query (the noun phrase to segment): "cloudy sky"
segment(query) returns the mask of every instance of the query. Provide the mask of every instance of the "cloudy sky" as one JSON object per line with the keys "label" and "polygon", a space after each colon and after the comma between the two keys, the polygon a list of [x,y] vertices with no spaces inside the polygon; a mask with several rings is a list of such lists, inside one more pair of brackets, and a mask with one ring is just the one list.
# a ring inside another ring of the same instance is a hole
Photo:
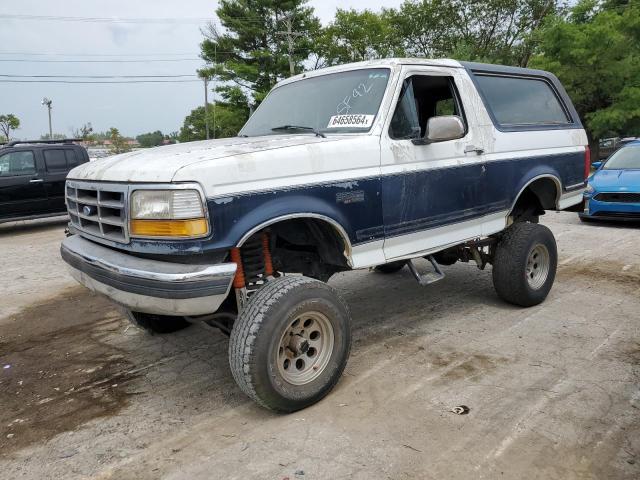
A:
{"label": "cloudy sky", "polygon": [[[19,0],[0,0],[0,114],[13,113],[20,118],[22,127],[14,135],[18,138],[38,138],[49,130],[46,109],[41,104],[42,97],[53,99],[53,133],[71,134],[71,129],[90,121],[96,131],[103,131],[112,126],[118,127],[123,134],[131,136],[158,129],[166,132],[177,131],[190,110],[203,103],[203,84],[198,82],[171,83],[91,84],[23,83],[37,78],[16,77],[12,75],[70,75],[74,76],[137,75],[191,75],[203,62],[197,59],[202,38],[200,27],[215,16],[216,0]],[[308,3],[316,9],[316,13],[325,24],[332,19],[336,8],[374,9],[399,4],[401,0],[312,0]],[[21,15],[67,17],[197,19],[178,23],[130,23],[14,18]],[[178,60],[137,62],[141,60]],[[10,83],[5,80],[17,80],[21,83]]]}

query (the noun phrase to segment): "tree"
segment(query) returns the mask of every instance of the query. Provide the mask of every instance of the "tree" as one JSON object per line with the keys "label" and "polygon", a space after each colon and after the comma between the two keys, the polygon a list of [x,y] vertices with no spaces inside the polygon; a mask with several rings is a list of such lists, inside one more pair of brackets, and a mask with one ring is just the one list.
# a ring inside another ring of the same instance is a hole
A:
{"label": "tree", "polygon": [[367,10],[362,11],[337,9],[334,21],[319,33],[315,43],[315,52],[318,58],[315,63],[316,68],[336,64],[402,55],[403,49],[393,31],[392,25],[389,21],[390,11],[380,14]]}
{"label": "tree", "polygon": [[163,141],[165,137],[161,131],[154,131],[156,132],[151,132],[139,135],[136,138],[142,147],[152,147],[162,145]]}
{"label": "tree", "polygon": [[551,71],[557,75],[567,90],[586,127],[592,149],[597,155],[598,139],[608,136],[621,135],[640,135],[640,0],[598,3],[594,0],[582,0],[565,15],[556,15],[547,21],[539,36],[539,54],[532,59],[532,66]]}
{"label": "tree", "polygon": [[130,146],[127,141],[119,132],[118,128],[111,127],[109,131],[109,139],[111,142],[111,146],[110,148],[111,152],[117,154],[130,151],[131,150]]}
{"label": "tree", "polygon": [[452,57],[458,59],[526,66],[535,46],[533,36],[541,27],[545,18],[559,10],[559,1],[552,0],[406,0],[397,11],[392,9],[382,12],[390,25],[389,31],[395,36],[390,41],[402,46],[409,56],[430,57]]}
{"label": "tree", "polygon": [[78,138],[87,141],[93,140],[93,136],[92,134],[93,130],[92,125],[89,121],[79,128],[71,128],[71,131],[73,138]]}
{"label": "tree", "polygon": [[53,136],[48,135],[50,134],[45,134],[40,136],[40,140],[62,140],[67,138],[67,135],[59,133],[53,133]]}
{"label": "tree", "polygon": [[10,134],[11,130],[17,130],[20,126],[20,120],[13,114],[8,114],[4,115],[0,115],[0,130],[8,142],[10,139]]}
{"label": "tree", "polygon": [[[230,87],[226,92],[226,96],[231,99],[226,102],[215,102],[215,104],[210,104],[208,109],[209,126],[214,138],[222,138],[235,136],[245,123],[249,116],[249,110],[247,106],[248,101],[246,97],[238,87]],[[178,138],[180,142],[185,142],[197,140],[203,140],[206,138],[205,119],[205,110],[204,106],[200,106],[190,112],[190,113],[185,119]]]}
{"label": "tree", "polygon": [[[210,23],[205,39],[201,45],[202,58],[211,64],[208,72],[210,76],[240,87],[253,98],[246,98],[255,105],[260,102],[276,82],[289,76],[288,37],[282,33],[287,29],[286,17],[290,16],[292,31],[302,35],[296,36],[293,54],[294,69],[298,72],[302,71],[304,62],[308,57],[313,45],[312,39],[320,29],[319,20],[313,16],[313,9],[305,6],[307,0],[221,0],[216,11],[224,30]],[[217,89],[224,100],[229,100],[224,89]]]}

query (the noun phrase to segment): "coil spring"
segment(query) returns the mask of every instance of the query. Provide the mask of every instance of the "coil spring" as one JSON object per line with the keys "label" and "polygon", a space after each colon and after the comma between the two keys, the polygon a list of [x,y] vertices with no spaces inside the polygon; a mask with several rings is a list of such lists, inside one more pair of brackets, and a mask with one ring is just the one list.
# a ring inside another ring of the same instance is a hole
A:
{"label": "coil spring", "polygon": [[242,261],[245,280],[247,285],[256,283],[261,280],[265,273],[265,264],[263,252],[263,244],[261,238],[258,236],[254,236],[245,243],[240,250]]}

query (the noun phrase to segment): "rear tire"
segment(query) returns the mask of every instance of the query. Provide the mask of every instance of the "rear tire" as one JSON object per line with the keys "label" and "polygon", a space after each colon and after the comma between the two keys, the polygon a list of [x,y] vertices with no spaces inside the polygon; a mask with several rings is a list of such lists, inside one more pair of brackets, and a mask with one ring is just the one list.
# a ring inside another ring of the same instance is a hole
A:
{"label": "rear tire", "polygon": [[557,248],[554,236],[548,228],[542,225],[529,223],[517,223],[510,226],[505,232],[497,245],[493,263],[493,283],[498,296],[507,302],[520,306],[527,307],[539,304],[546,298],[554,282],[557,266]]}
{"label": "rear tire", "polygon": [[259,404],[269,409],[280,412],[293,412],[314,404],[328,394],[339,380],[348,360],[351,340],[349,310],[333,288],[317,280],[299,276],[286,276],[269,281],[254,294],[237,318],[230,336],[229,359],[232,374],[242,391]]}
{"label": "rear tire", "polygon": [[401,270],[406,265],[406,261],[394,261],[396,262],[391,262],[384,264],[376,266],[374,269],[375,272],[385,274],[392,274],[397,272]]}
{"label": "rear tire", "polygon": [[184,329],[191,325],[184,317],[176,316],[157,315],[139,312],[135,312],[130,310],[125,310],[125,313],[130,322],[139,328],[146,331],[151,334],[166,334],[175,332]]}

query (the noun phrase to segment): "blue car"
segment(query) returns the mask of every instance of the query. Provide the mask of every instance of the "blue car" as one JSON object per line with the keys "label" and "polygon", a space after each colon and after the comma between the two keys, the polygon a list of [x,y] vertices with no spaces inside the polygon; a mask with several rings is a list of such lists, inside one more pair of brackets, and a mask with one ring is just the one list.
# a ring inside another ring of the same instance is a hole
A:
{"label": "blue car", "polygon": [[579,214],[583,221],[590,219],[640,221],[640,141],[634,141],[619,149],[604,162],[595,162],[591,165],[597,169],[588,179],[588,185],[584,194],[584,212]]}

